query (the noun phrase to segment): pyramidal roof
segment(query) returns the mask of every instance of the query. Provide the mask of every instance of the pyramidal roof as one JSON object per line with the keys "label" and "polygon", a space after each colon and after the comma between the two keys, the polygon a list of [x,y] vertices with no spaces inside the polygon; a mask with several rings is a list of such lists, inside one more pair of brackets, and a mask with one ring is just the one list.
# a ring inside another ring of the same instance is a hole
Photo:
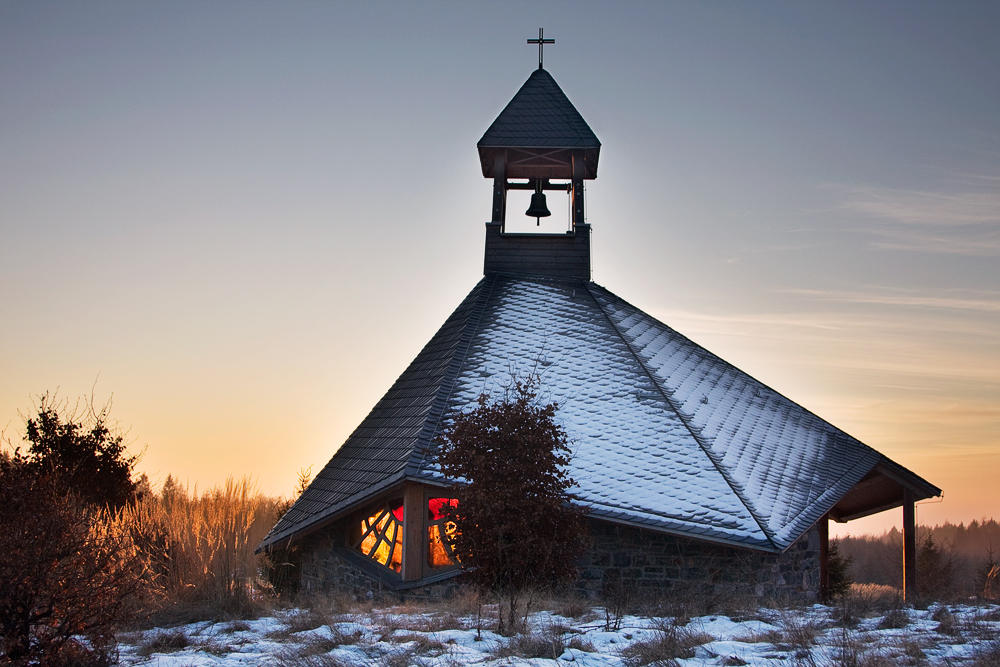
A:
{"label": "pyramidal roof", "polygon": [[591,281],[489,273],[479,282],[261,544],[263,548],[322,526],[404,480],[446,484],[435,463],[435,441],[451,413],[473,409],[481,392],[500,392],[512,374],[540,374],[540,399],[560,404],[555,416],[565,429],[573,452],[569,472],[579,485],[573,490],[592,516],[701,539],[773,551],[786,549],[880,462],[894,465],[878,453]]}
{"label": "pyramidal roof", "polygon": [[602,146],[595,134],[552,77],[545,69],[536,69],[495,120],[477,144],[480,148],[487,147],[550,147],[592,149]]}

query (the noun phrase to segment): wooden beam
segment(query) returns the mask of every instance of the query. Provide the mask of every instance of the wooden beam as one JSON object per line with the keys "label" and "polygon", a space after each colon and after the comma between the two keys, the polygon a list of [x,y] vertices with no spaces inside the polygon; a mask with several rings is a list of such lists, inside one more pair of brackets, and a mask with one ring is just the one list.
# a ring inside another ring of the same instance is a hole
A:
{"label": "wooden beam", "polygon": [[411,581],[419,579],[423,576],[423,564],[425,557],[426,539],[424,539],[426,507],[424,500],[424,491],[422,486],[409,484],[404,487],[404,494],[403,499],[404,511],[403,556],[401,573],[403,581]]}
{"label": "wooden beam", "polygon": [[903,494],[903,594],[904,600],[912,602],[917,593],[916,547],[915,502],[913,490],[904,489]]}
{"label": "wooden beam", "polygon": [[820,598],[823,603],[827,603],[830,598],[829,565],[829,520],[828,515],[824,515],[818,523],[820,546]]}

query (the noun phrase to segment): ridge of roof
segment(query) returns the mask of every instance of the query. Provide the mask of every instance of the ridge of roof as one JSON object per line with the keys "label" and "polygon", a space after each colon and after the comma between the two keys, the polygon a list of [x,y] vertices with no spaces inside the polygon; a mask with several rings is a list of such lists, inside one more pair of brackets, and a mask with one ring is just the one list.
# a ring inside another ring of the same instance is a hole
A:
{"label": "ridge of roof", "polygon": [[[587,279],[494,274],[494,291],[467,360],[457,380],[452,411],[470,408],[481,393],[502,385],[511,374],[538,371],[544,391],[556,395],[560,404],[559,416],[575,445],[570,473],[580,486],[574,492],[581,504],[594,507],[599,515],[664,531],[731,545],[736,544],[769,551],[777,550],[674,413],[662,400],[648,400],[655,386],[587,291]],[[425,466],[421,476],[442,479],[434,463]]]}
{"label": "ridge of roof", "polygon": [[466,358],[475,333],[479,328],[486,305],[489,301],[495,281],[495,276],[487,275],[479,282],[480,296],[475,303],[458,345],[454,352],[446,374],[429,415],[408,459],[405,474],[412,477],[418,475],[431,452],[434,439],[441,430],[441,423],[447,412],[447,407],[452,395],[456,379]]}
{"label": "ridge of roof", "polygon": [[594,149],[602,146],[589,126],[553,78],[546,70],[539,68],[533,72],[489,127],[476,145],[481,149],[487,147],[521,147]]}
{"label": "ridge of roof", "polygon": [[672,394],[655,375],[636,351],[631,343],[611,318],[600,302],[592,295],[591,286],[601,289],[605,292],[610,293],[592,281],[587,284],[587,290],[598,308],[605,316],[609,324],[618,334],[636,361],[653,382],[660,392],[665,400],[684,425],[726,482],[745,506],[773,547],[780,548],[775,542],[775,536],[762,519],[754,505],[745,495],[742,485],[735,481],[730,473],[721,463],[716,455],[706,443],[700,430],[691,424],[689,416],[685,414],[672,398]]}
{"label": "ridge of roof", "polygon": [[[653,371],[652,375],[668,394],[679,415],[685,418],[685,423],[697,430],[699,443],[706,446],[706,452],[719,466],[741,499],[758,520],[764,520],[764,531],[778,548],[783,549],[836,504],[837,500],[883,459],[883,455],[741,370],[602,287],[592,284],[595,288],[642,319],[653,322],[674,339],[677,346],[697,350],[698,362],[705,361],[724,368],[715,379],[720,382],[723,373],[738,376],[753,395],[752,401],[762,397],[762,403],[773,402],[772,410],[779,409],[782,413],[781,426],[776,438],[794,439],[796,434],[786,433],[804,420],[811,422],[810,436],[822,431],[827,437],[825,441],[826,454],[842,458],[838,478],[825,482],[823,491],[800,505],[797,512],[775,527],[773,514],[766,521],[758,505],[750,497],[751,474],[743,467],[747,480],[734,479],[737,467],[726,464],[727,453],[720,454],[713,445],[718,442],[718,434],[704,433],[713,430],[708,422],[697,424],[696,413],[690,413],[674,399],[679,386],[670,386],[662,372]],[[649,369],[654,356],[647,359],[631,345],[640,363]],[[815,449],[809,441],[800,441],[803,456]],[[697,408],[710,403],[704,394],[696,404]],[[630,338],[609,315],[610,320],[625,338]],[[816,482],[814,478],[809,485],[810,493]],[[602,310],[607,314],[607,305],[601,304]],[[847,465],[843,465],[849,456],[853,460]]]}

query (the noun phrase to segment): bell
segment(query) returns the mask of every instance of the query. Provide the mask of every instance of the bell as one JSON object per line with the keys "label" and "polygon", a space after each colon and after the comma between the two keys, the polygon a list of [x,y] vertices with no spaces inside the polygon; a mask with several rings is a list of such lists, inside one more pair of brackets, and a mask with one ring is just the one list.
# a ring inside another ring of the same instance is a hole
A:
{"label": "bell", "polygon": [[547,207],[545,193],[537,191],[531,195],[530,205],[525,214],[530,217],[536,217],[536,225],[540,223],[540,217],[549,217],[551,214]]}

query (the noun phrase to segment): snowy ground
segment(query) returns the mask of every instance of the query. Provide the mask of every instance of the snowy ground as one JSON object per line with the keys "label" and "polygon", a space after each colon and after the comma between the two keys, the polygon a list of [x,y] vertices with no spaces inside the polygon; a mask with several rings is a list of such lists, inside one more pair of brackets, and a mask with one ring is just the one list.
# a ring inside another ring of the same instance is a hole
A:
{"label": "snowy ground", "polygon": [[256,620],[221,623],[198,623],[167,629],[157,628],[120,637],[121,664],[163,667],[262,665],[278,667],[403,666],[529,665],[632,666],[646,664],[673,665],[672,656],[681,667],[729,665],[776,666],[836,666],[878,667],[894,665],[1000,665],[1000,606],[936,605],[927,610],[897,610],[843,623],[844,609],[818,605],[798,610],[761,610],[750,617],[703,616],[687,620],[624,616],[617,631],[608,630],[603,608],[596,608],[575,619],[544,611],[530,616],[530,633],[509,639],[484,630],[478,640],[475,615],[464,616],[445,611],[414,613],[406,608],[387,608],[352,614],[322,614],[307,610],[292,610]]}

